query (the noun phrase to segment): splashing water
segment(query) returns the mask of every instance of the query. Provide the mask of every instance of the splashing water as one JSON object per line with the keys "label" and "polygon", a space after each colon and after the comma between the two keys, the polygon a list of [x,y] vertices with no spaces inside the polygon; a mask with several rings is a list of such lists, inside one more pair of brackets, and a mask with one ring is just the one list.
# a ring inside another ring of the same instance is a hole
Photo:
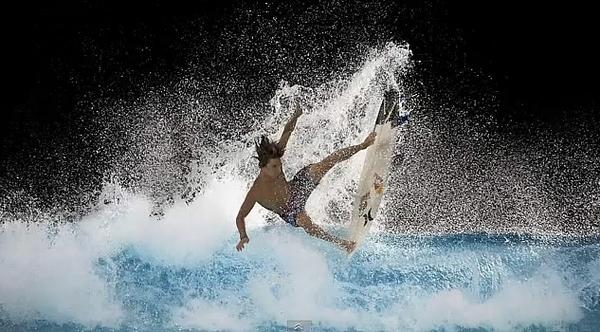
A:
{"label": "splashing water", "polygon": [[[196,196],[187,202],[178,200],[164,209],[161,219],[153,216],[153,195],[121,185],[117,177],[109,177],[94,209],[75,223],[67,224],[38,220],[28,223],[6,221],[0,227],[0,330],[78,331],[84,329],[104,331],[169,330],[214,331],[285,330],[289,320],[310,320],[318,330],[405,331],[457,330],[498,331],[526,330],[531,331],[594,331],[600,324],[600,237],[515,235],[505,234],[404,235],[387,231],[383,221],[350,261],[339,249],[280,222],[267,222],[274,216],[257,206],[246,219],[251,242],[241,254],[235,250],[237,235],[234,221],[239,206],[257,169],[251,157],[251,140],[259,134],[278,129],[271,137],[278,137],[290,111],[284,100],[291,96],[299,98],[306,109],[290,139],[283,168],[288,177],[308,162],[317,161],[336,149],[359,142],[370,130],[384,89],[392,85],[402,89],[401,77],[410,66],[408,47],[391,44],[371,54],[355,75],[314,89],[283,84],[271,100],[272,112],[260,120],[258,129],[212,145],[204,144],[187,177]],[[364,155],[359,153],[344,164],[331,169],[307,203],[307,211],[318,223],[341,236],[350,212],[350,204]],[[388,203],[384,218],[396,220],[399,209]]]}

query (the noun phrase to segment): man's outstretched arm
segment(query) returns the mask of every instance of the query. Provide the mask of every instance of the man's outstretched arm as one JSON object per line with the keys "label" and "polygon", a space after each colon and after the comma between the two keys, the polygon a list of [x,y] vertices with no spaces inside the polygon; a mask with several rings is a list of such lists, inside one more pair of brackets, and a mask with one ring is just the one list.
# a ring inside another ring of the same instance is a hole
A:
{"label": "man's outstretched arm", "polygon": [[294,106],[295,110],[293,115],[286,125],[285,124],[284,130],[277,144],[284,150],[290,137],[296,125],[298,119],[301,114],[302,116],[302,111],[298,103],[296,102],[295,101]]}
{"label": "man's outstretched arm", "polygon": [[256,202],[252,188],[251,188],[247,194],[244,201],[241,206],[236,219],[236,224],[238,231],[240,235],[240,240],[236,248],[239,251],[243,250],[245,244],[249,242],[249,239],[246,232],[245,225],[245,218],[249,213],[252,209]]}

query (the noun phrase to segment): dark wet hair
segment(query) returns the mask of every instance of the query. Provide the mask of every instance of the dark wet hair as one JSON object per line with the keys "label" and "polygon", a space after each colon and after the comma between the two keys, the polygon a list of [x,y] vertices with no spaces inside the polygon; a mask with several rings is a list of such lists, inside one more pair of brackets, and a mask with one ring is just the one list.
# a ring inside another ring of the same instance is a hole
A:
{"label": "dark wet hair", "polygon": [[283,156],[285,149],[281,148],[277,143],[272,141],[266,136],[262,135],[259,139],[255,139],[255,146],[256,152],[258,156],[252,156],[259,160],[259,167],[264,167],[268,163],[269,159],[280,158]]}

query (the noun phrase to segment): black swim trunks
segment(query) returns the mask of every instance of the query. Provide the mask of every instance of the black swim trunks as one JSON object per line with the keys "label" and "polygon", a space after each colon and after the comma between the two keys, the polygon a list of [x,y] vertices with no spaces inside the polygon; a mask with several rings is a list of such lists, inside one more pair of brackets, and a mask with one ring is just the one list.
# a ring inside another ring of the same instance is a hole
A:
{"label": "black swim trunks", "polygon": [[315,189],[319,182],[313,182],[313,181],[308,173],[309,167],[312,165],[307,165],[298,171],[294,177],[289,183],[290,195],[287,204],[280,215],[283,220],[295,227],[299,227],[297,224],[297,218],[298,214],[304,211],[305,205],[311,193]]}

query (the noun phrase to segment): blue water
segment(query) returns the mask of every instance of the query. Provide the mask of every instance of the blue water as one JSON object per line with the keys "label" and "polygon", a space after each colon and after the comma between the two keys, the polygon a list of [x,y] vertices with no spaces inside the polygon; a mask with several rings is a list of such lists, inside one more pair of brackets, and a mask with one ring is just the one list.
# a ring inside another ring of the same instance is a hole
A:
{"label": "blue water", "polygon": [[[278,225],[254,230],[251,244],[242,254],[234,251],[235,238],[231,238],[197,263],[184,259],[175,265],[159,259],[138,245],[125,245],[108,255],[94,260],[92,273],[113,289],[111,305],[119,308],[113,315],[101,314],[97,322],[84,314],[70,315],[60,310],[85,311],[86,295],[72,294],[80,297],[76,306],[57,309],[46,303],[28,315],[20,316],[4,306],[1,328],[7,331],[140,331],[286,330],[287,320],[310,320],[314,330],[326,331],[597,331],[600,327],[600,238],[533,237],[477,234],[426,236],[405,236],[382,233],[373,235],[351,259],[329,244],[309,237],[298,229]],[[96,289],[83,289],[93,293]]]}

